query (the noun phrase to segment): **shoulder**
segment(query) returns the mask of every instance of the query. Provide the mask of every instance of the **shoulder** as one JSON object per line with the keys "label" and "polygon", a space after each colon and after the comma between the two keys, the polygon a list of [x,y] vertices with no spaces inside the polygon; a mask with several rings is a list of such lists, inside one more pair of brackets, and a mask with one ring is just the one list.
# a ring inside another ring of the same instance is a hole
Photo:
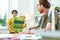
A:
{"label": "shoulder", "polygon": [[10,21],[14,18],[10,18],[9,21]]}

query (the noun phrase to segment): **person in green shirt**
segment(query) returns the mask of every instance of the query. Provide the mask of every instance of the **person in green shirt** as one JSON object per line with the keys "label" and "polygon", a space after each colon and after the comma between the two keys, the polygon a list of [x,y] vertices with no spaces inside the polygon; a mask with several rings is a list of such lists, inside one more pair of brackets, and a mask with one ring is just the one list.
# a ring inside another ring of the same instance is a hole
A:
{"label": "person in green shirt", "polygon": [[[39,25],[37,25],[36,27],[32,27],[28,29],[30,30],[26,33],[35,33],[37,29],[38,30],[41,30],[39,29],[46,30],[52,30],[52,12],[48,17],[48,13],[50,8],[50,3],[46,0],[39,0],[38,9],[41,14],[44,14],[41,16],[41,20],[39,21]],[[55,11],[55,28],[58,23],[58,15]]]}

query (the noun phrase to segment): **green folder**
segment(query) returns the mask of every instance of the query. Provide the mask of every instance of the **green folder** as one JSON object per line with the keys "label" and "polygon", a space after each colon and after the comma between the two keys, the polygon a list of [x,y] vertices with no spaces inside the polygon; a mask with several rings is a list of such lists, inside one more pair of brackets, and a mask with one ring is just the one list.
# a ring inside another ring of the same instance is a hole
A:
{"label": "green folder", "polygon": [[23,26],[25,18],[23,17],[16,17],[14,20],[14,31],[18,33],[21,32],[22,32],[23,28]]}

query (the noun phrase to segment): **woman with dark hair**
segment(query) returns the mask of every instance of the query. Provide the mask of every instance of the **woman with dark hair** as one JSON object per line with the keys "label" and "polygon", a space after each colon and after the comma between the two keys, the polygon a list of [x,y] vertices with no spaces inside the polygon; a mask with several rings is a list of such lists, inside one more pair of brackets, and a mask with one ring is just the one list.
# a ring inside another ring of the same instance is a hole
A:
{"label": "woman with dark hair", "polygon": [[8,25],[10,25],[8,27],[11,34],[15,33],[14,29],[13,31],[14,23],[14,17],[15,19],[18,13],[18,11],[16,10],[12,10],[12,15],[13,17],[9,19]]}

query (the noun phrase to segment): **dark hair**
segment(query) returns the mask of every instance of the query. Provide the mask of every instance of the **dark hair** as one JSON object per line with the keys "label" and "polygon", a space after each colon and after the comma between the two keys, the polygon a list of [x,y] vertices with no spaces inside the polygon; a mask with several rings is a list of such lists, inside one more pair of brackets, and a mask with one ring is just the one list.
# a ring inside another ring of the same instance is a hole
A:
{"label": "dark hair", "polygon": [[15,12],[18,14],[18,11],[16,10],[12,10],[12,15],[14,11]]}
{"label": "dark hair", "polygon": [[50,3],[46,0],[39,0],[39,5],[43,5],[44,7],[49,9],[50,7]]}

